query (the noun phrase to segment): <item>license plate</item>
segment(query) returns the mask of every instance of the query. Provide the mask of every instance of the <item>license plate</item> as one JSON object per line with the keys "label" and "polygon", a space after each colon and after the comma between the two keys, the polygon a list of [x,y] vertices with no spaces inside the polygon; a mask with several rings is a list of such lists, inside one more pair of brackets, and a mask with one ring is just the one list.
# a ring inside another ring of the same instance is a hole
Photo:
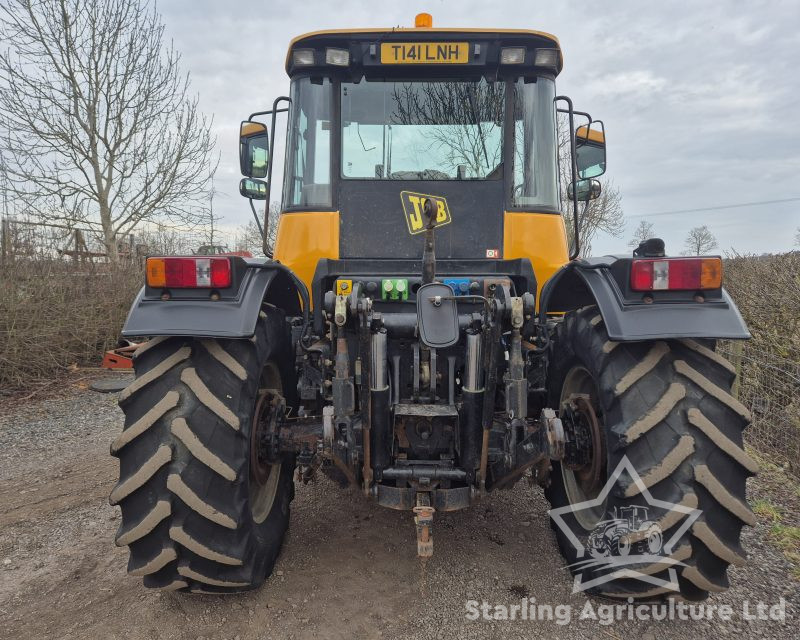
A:
{"label": "license plate", "polygon": [[469,43],[463,42],[419,42],[415,43],[381,43],[381,63],[386,64],[464,64],[469,62]]}

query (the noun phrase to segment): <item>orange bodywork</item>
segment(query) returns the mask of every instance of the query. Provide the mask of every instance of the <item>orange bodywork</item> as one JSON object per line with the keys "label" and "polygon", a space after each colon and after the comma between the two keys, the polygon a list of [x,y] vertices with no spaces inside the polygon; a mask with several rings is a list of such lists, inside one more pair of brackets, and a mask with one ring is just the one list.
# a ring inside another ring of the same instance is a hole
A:
{"label": "orange bodywork", "polygon": [[518,212],[505,212],[503,259],[527,258],[531,261],[537,281],[537,299],[543,285],[556,271],[569,261],[567,236],[562,216],[553,214]]}
{"label": "orange bodywork", "polygon": [[280,216],[274,252],[274,258],[292,270],[306,285],[311,292],[312,281],[318,260],[325,258],[334,259],[339,258],[339,239],[340,221],[338,212],[297,212],[295,213],[285,213]]}
{"label": "orange bodywork", "polygon": [[[296,212],[281,214],[278,228],[274,255],[275,259],[288,267],[311,289],[314,274],[318,261],[323,258],[338,259],[340,220],[338,212]],[[569,261],[567,239],[563,219],[560,215],[522,212],[505,212],[503,254],[503,259],[527,258],[531,261],[538,283],[538,290],[562,266]]]}

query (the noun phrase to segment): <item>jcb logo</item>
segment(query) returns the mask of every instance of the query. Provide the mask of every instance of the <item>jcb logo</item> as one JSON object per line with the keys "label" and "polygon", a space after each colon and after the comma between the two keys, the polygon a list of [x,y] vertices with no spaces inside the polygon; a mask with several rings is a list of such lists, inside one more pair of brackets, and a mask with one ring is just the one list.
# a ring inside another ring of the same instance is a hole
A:
{"label": "jcb logo", "polygon": [[434,203],[436,212],[434,226],[438,227],[451,223],[451,218],[446,199],[444,197],[405,191],[401,191],[401,198],[409,231],[412,234],[422,233],[425,229],[427,221],[424,211],[424,205],[426,200],[430,200]]}

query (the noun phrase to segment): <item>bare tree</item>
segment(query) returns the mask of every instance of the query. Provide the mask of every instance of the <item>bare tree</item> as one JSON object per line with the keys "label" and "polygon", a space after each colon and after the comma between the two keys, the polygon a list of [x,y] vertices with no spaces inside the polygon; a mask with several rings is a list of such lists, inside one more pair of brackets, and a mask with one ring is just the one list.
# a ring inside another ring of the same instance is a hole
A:
{"label": "bare tree", "polygon": [[[251,219],[247,224],[242,225],[238,228],[235,240],[237,250],[244,250],[249,251],[255,255],[263,255],[264,249],[264,244],[261,231],[255,221]],[[276,202],[272,202],[269,208],[269,220],[267,228],[267,246],[270,253],[273,253],[277,234],[277,230],[280,214],[280,203]]]}
{"label": "bare tree", "polygon": [[501,145],[492,141],[493,134],[501,130],[504,105],[503,86],[496,83],[433,82],[427,84],[421,89],[411,84],[396,84],[392,92],[392,103],[395,109],[391,116],[392,123],[411,125],[439,124],[430,130],[430,140],[422,141],[418,153],[422,156],[434,149],[443,156],[439,159],[441,166],[448,169],[450,177],[454,176],[459,166],[465,167],[468,176],[484,177],[501,162]]}
{"label": "bare tree", "polygon": [[154,6],[146,0],[8,0],[0,5],[0,40],[14,45],[0,52],[0,166],[4,169],[6,186],[24,211],[49,220],[58,219],[70,223],[100,221],[107,253],[111,260],[118,259],[116,236],[130,232],[146,219],[194,223],[209,180],[206,170],[215,143],[210,133],[210,121],[198,112],[197,98],[189,95],[189,77],[180,73],[178,52],[164,42],[164,26]]}
{"label": "bare tree", "polygon": [[235,240],[236,251],[248,251],[256,255],[261,255],[263,252],[263,242],[260,231],[254,220],[250,220],[244,225],[242,225],[238,228]]}
{"label": "bare tree", "polygon": [[[579,203],[579,224],[580,256],[591,256],[592,241],[600,231],[619,238],[626,227],[619,189],[610,180],[606,180],[600,197],[587,203]],[[565,119],[560,119],[558,130],[558,148],[561,209],[563,213],[570,247],[574,245],[573,203],[567,196],[571,179],[570,133]]]}
{"label": "bare tree", "polygon": [[716,239],[705,224],[702,226],[691,229],[685,241],[685,248],[684,255],[702,255],[706,254],[713,249],[717,248],[718,244]]}
{"label": "bare tree", "polygon": [[[579,224],[580,256],[591,256],[592,242],[599,232],[603,232],[615,237],[619,237],[624,229],[625,225],[620,193],[618,188],[609,180],[604,185],[600,197],[585,203],[579,203]],[[562,206],[569,244],[573,247],[574,239],[573,206],[571,202],[567,203],[562,199]]]}
{"label": "bare tree", "polygon": [[800,246],[800,228],[799,226],[795,235],[795,246]]}
{"label": "bare tree", "polygon": [[641,220],[635,229],[632,237],[628,244],[629,247],[638,247],[640,243],[651,238],[653,238],[655,233],[653,224],[645,220]]}
{"label": "bare tree", "polygon": [[[266,244],[269,254],[273,254],[274,252],[277,236],[279,220],[281,212],[281,207],[279,202],[274,201],[270,203],[268,214],[268,221],[267,226],[264,230],[267,236],[266,240]],[[258,251],[263,252],[263,240],[262,245]]]}
{"label": "bare tree", "polygon": [[215,187],[212,168],[210,175],[210,179],[209,188],[207,194],[207,206],[202,207],[202,233],[204,243],[212,246],[218,243],[219,239],[219,233],[218,222],[222,220],[222,216],[216,214],[214,208],[214,201],[218,193]]}
{"label": "bare tree", "polygon": [[188,233],[156,224],[143,226],[137,234],[137,239],[143,247],[143,252],[152,255],[193,255],[202,239],[192,233]]}

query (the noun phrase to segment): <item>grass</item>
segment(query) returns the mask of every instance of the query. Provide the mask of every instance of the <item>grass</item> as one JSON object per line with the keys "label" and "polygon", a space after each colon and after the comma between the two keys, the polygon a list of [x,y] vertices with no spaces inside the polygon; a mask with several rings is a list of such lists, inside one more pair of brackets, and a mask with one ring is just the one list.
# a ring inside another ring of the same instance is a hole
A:
{"label": "grass", "polygon": [[[769,473],[774,473],[783,474],[784,470],[766,457],[763,453],[759,451],[748,443],[746,443],[745,448],[748,454],[756,460],[760,468],[759,472],[760,474]],[[800,491],[800,486],[798,486],[796,490]]]}
{"label": "grass", "polygon": [[794,580],[800,582],[800,525],[799,512],[797,500],[800,496],[800,484],[796,478],[787,474],[786,470],[775,464],[765,456],[747,446],[747,451],[759,462],[760,470],[757,478],[753,479],[755,486],[750,485],[755,494],[751,500],[752,509],[759,521],[768,526],[767,538],[770,544],[782,552],[791,565],[790,573]]}
{"label": "grass", "polygon": [[788,526],[777,523],[770,528],[770,536],[782,550],[794,553],[800,552],[800,527]]}
{"label": "grass", "polygon": [[755,514],[765,520],[768,520],[774,522],[780,522],[782,514],[781,508],[775,505],[768,500],[764,499],[757,499],[752,504],[752,508]]}
{"label": "grass", "polygon": [[791,573],[795,579],[800,581],[800,527],[784,525],[780,523],[775,523],[770,528],[769,533],[769,537],[784,554],[792,565]]}

